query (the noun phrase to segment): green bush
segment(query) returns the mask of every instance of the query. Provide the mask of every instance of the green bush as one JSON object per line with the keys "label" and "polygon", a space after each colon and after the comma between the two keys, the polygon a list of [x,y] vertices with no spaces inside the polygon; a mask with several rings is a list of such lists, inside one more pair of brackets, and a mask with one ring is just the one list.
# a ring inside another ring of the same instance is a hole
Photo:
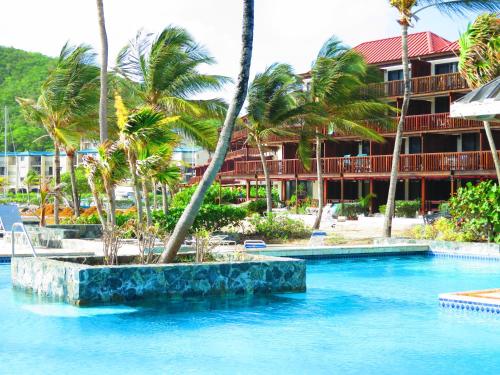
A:
{"label": "green bush", "polygon": [[340,213],[339,211],[339,216],[345,216],[349,218],[353,218],[357,217],[358,214],[363,214],[364,210],[360,203],[356,202],[347,202],[349,203],[345,203],[341,204]]}
{"label": "green bush", "polygon": [[[86,216],[80,216],[76,218],[70,217],[61,219],[61,224],[101,224],[100,218],[97,213]],[[135,219],[136,215],[133,213],[124,213],[116,212],[116,224],[120,227],[125,225],[131,220]]]}
{"label": "green bush", "polygon": [[[255,186],[250,187],[250,198],[266,198],[266,191],[265,187],[261,186],[257,190]],[[279,194],[277,189],[273,187],[272,190],[272,199],[274,203],[279,202]]]}
{"label": "green bush", "polygon": [[310,237],[312,230],[303,223],[303,221],[293,219],[286,215],[277,215],[273,214],[267,217],[262,217],[258,215],[254,215],[250,220],[251,224],[255,227],[255,232],[254,234],[262,237],[271,242],[278,240],[301,239]]}
{"label": "green bush", "polygon": [[[205,230],[213,232],[219,230],[224,227],[230,225],[238,225],[245,219],[247,212],[244,208],[235,206],[224,205],[203,204],[191,228],[191,232],[195,232],[199,230]],[[172,232],[185,209],[184,207],[172,207],[166,216],[162,211],[153,211],[153,222],[158,225],[163,230],[167,232]]]}
{"label": "green bush", "polygon": [[[395,201],[395,216],[397,217],[414,218],[419,210],[421,205],[419,200],[407,201],[401,200],[397,200],[399,201]],[[386,205],[379,205],[379,213],[385,214],[386,209]]]}
{"label": "green bush", "polygon": [[[223,204],[237,203],[238,198],[246,197],[241,189],[234,189],[223,187],[219,190],[220,186],[218,183],[214,183],[208,190],[205,196],[203,204],[219,204],[219,193]],[[171,204],[172,208],[186,207],[189,203],[198,185],[193,185],[188,187],[184,188],[173,196]]]}
{"label": "green bush", "polygon": [[258,200],[248,202],[246,206],[247,212],[251,214],[256,213],[260,215],[263,215],[264,211],[265,213],[267,209],[267,203],[265,199],[256,199]]}
{"label": "green bush", "polygon": [[458,189],[457,194],[449,200],[449,206],[450,212],[460,232],[472,240],[479,241],[489,240],[500,243],[500,187],[492,181],[485,181],[474,186],[469,182],[465,187]]}

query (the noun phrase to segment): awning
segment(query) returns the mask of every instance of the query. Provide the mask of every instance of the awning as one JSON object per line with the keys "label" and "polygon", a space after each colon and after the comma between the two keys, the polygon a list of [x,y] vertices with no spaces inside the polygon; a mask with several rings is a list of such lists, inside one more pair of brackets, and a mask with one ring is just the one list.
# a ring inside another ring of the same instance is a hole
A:
{"label": "awning", "polygon": [[494,121],[495,118],[500,119],[500,76],[479,88],[474,90],[451,104],[450,113],[450,117],[454,117],[471,119],[485,121]]}

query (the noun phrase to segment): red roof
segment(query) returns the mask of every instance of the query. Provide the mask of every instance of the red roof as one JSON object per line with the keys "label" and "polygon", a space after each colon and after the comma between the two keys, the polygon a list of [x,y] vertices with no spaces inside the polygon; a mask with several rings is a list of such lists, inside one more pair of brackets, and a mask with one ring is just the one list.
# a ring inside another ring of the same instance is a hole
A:
{"label": "red roof", "polygon": [[[361,43],[353,49],[361,53],[369,64],[377,64],[401,60],[401,36]],[[457,42],[451,42],[431,32],[418,32],[420,33],[409,34],[408,38],[409,58],[418,57],[435,54],[435,53],[456,51],[458,48]]]}

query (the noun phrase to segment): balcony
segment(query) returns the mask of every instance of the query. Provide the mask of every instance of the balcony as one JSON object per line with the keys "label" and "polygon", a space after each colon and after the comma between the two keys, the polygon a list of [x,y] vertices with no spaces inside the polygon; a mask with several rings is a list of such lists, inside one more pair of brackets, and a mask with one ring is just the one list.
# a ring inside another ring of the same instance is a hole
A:
{"label": "balcony", "polygon": [[[451,73],[445,74],[428,76],[412,78],[410,88],[412,94],[426,94],[462,90],[468,89],[468,86],[466,82],[459,73]],[[369,84],[367,90],[373,95],[380,97],[401,97],[404,93],[404,80],[397,80],[395,81],[389,81],[378,83]]]}
{"label": "balcony", "polygon": [[[490,151],[476,151],[472,152],[438,153],[412,154],[405,154],[400,156],[399,173],[427,175],[428,173],[443,174],[449,174],[453,169],[457,174],[474,172],[489,173],[494,174],[493,158]],[[386,177],[391,173],[392,155],[377,155],[375,156],[341,157],[323,158],[321,162],[323,175],[352,175],[349,177],[359,177],[360,174],[368,176],[380,175]],[[299,159],[269,160],[267,164],[270,175],[274,177],[285,176],[289,177],[296,176],[314,176],[316,172],[316,163],[313,159],[310,171],[306,170]],[[248,162],[236,162],[234,176],[240,177],[251,177],[263,175],[262,165],[258,160]]]}
{"label": "balcony", "polygon": [[[480,121],[457,118],[450,118],[448,113],[439,113],[435,114],[428,114],[408,116],[405,118],[404,129],[403,128],[404,133],[419,132],[436,132],[450,130],[464,130],[474,128],[482,128],[484,124]],[[367,121],[367,125],[374,129],[381,134],[394,134],[399,118],[398,116],[393,119],[393,129],[382,129],[375,123]]]}

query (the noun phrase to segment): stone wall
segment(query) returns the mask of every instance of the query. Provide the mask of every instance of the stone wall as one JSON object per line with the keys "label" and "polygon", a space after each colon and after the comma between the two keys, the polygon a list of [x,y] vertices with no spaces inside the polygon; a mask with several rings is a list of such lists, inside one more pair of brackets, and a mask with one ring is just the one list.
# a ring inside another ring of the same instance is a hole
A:
{"label": "stone wall", "polygon": [[70,261],[72,258],[48,258],[16,257],[11,260],[12,280],[14,287],[28,290],[38,294],[53,297],[77,305],[90,305],[114,303],[160,297],[186,297],[216,295],[261,294],[288,292],[304,292],[306,287],[305,261],[286,258],[278,258],[263,256],[245,255],[245,260],[233,260],[229,259],[219,262],[197,264],[193,263],[184,263],[152,265],[91,266]]}
{"label": "stone wall", "polygon": [[63,230],[63,239],[97,239],[102,237],[102,224],[61,224],[53,225],[47,225],[47,228],[54,228]]}

